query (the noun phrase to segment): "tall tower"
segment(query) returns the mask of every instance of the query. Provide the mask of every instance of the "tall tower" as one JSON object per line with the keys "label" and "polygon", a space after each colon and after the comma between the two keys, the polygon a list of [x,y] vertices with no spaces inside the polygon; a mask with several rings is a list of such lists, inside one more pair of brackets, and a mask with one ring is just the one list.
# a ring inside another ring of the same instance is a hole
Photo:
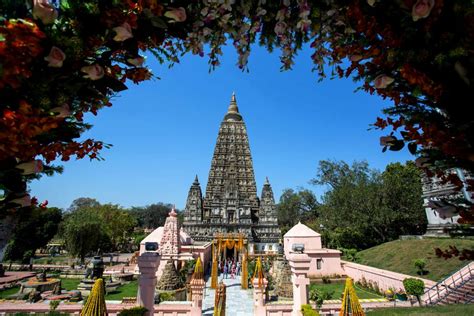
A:
{"label": "tall tower", "polygon": [[[263,205],[258,197],[248,137],[246,127],[237,105],[235,94],[233,94],[228,109],[220,126],[209,173],[205,196],[200,207],[198,200],[191,196],[196,196],[196,192],[200,192],[199,184],[195,182],[190,189],[187,202],[183,227],[191,236],[195,240],[203,240],[208,241],[213,239],[215,233],[244,233],[250,242],[259,243],[278,243],[280,232],[277,226],[275,205],[270,184],[265,184],[262,194]],[[260,245],[260,250],[266,245]]]}

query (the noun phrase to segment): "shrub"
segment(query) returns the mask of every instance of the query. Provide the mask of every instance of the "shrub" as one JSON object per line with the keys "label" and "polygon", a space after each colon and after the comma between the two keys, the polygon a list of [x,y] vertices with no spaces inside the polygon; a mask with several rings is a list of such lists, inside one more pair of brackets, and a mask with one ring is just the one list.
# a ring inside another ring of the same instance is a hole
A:
{"label": "shrub", "polygon": [[317,311],[312,309],[311,305],[307,304],[305,304],[301,306],[302,315],[305,316],[319,316],[319,313]]}
{"label": "shrub", "polygon": [[51,311],[55,311],[59,305],[60,304],[60,300],[53,300],[49,302],[49,306]]}
{"label": "shrub", "polygon": [[331,283],[331,279],[327,276],[323,276],[322,279],[323,283],[326,284],[327,284]]}
{"label": "shrub", "polygon": [[415,296],[417,299],[419,304],[421,305],[421,302],[420,297],[424,292],[424,282],[421,280],[413,278],[407,278],[403,280],[403,284],[406,292],[407,294]]}
{"label": "shrub", "polygon": [[358,262],[360,258],[359,257],[357,249],[353,248],[337,248],[342,252],[342,256],[345,260],[353,262]]}
{"label": "shrub", "polygon": [[369,291],[374,291],[374,286],[372,281],[370,279],[367,283],[367,289],[371,290]]}
{"label": "shrub", "polygon": [[375,293],[382,295],[382,294],[379,287],[377,282],[374,282],[373,289]]}
{"label": "shrub", "polygon": [[168,301],[175,301],[175,298],[173,294],[169,292],[163,292],[159,294],[159,302]]}
{"label": "shrub", "polygon": [[360,281],[360,284],[362,288],[368,288],[367,279],[366,281],[365,277],[362,277]]}
{"label": "shrub", "polygon": [[315,302],[318,307],[322,306],[324,300],[331,300],[335,292],[333,289],[333,291],[329,291],[313,289],[314,290],[310,290],[309,295],[309,299]]}
{"label": "shrub", "polygon": [[127,309],[125,309],[118,313],[118,316],[144,316],[147,311],[147,310],[145,307],[141,306],[137,306]]}
{"label": "shrub", "polygon": [[417,259],[415,260],[414,261],[414,266],[418,269],[418,273],[419,275],[423,275],[425,270],[426,265],[426,261],[423,259]]}

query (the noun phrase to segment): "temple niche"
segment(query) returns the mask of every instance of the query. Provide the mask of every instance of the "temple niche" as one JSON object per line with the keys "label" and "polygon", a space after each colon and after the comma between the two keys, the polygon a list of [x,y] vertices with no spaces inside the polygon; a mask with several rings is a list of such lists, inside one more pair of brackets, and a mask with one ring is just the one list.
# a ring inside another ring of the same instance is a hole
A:
{"label": "temple niche", "polygon": [[246,242],[249,248],[249,253],[277,253],[280,246],[280,230],[278,226],[275,202],[271,185],[267,177],[260,198],[257,195],[257,190],[251,154],[246,127],[237,105],[235,94],[233,94],[228,110],[220,126],[210,169],[205,195],[203,196],[197,175],[189,190],[185,209],[183,227],[195,241],[208,242],[212,241],[217,234],[243,234],[246,238]]}

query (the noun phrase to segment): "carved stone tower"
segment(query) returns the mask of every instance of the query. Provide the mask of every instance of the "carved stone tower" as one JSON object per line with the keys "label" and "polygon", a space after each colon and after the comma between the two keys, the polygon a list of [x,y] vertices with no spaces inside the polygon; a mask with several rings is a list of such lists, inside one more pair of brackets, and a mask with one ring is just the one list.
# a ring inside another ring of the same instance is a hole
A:
{"label": "carved stone tower", "polygon": [[202,203],[203,201],[201,188],[199,182],[197,175],[196,175],[195,179],[189,191],[185,209],[185,213],[184,217],[191,221],[195,221],[198,222],[202,221]]}
{"label": "carved stone tower", "polygon": [[280,232],[278,227],[275,204],[271,187],[267,180],[262,191],[262,200],[258,199],[252,160],[246,127],[238,108],[235,95],[232,96],[229,107],[220,127],[212,160],[204,199],[202,199],[200,185],[196,178],[189,191],[185,212],[183,227],[191,236],[195,240],[208,241],[214,238],[215,233],[243,233],[248,236],[249,244],[254,244],[259,251],[277,250]]}
{"label": "carved stone tower", "polygon": [[160,243],[161,255],[177,255],[180,251],[180,241],[179,230],[180,232],[177,214],[175,211],[174,206],[169,214],[170,216],[166,219],[163,230],[163,236]]}

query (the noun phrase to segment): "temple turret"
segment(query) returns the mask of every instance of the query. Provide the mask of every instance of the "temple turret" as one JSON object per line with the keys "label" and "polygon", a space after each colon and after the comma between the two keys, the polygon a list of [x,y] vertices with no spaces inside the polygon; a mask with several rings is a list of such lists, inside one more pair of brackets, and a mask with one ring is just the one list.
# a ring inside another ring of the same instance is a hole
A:
{"label": "temple turret", "polygon": [[184,223],[198,222],[202,222],[202,193],[199,181],[196,174],[195,179],[190,188],[187,199],[184,215]]}
{"label": "temple turret", "polygon": [[161,249],[161,255],[177,255],[180,251],[180,245],[181,247],[180,238],[180,229],[179,225],[176,211],[174,205],[166,220],[164,225],[162,238],[160,242],[159,249]]}
{"label": "temple turret", "polygon": [[259,222],[270,222],[277,223],[277,212],[272,188],[268,179],[266,176],[266,180],[263,187],[260,201],[260,205]]}

